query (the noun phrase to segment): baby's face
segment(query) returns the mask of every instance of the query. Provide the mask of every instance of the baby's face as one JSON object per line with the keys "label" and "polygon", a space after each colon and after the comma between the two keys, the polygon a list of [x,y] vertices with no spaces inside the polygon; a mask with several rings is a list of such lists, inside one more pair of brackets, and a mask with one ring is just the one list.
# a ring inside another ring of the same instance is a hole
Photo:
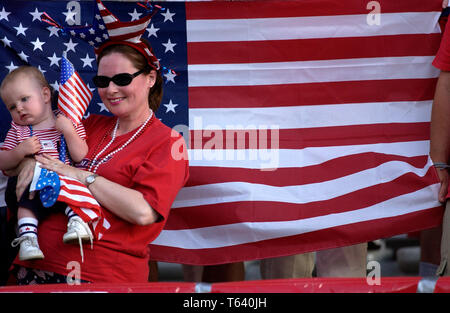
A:
{"label": "baby's face", "polygon": [[48,112],[48,100],[44,88],[40,87],[38,83],[31,78],[25,75],[19,75],[2,87],[2,99],[11,115],[13,121],[20,125],[36,125],[47,118]]}

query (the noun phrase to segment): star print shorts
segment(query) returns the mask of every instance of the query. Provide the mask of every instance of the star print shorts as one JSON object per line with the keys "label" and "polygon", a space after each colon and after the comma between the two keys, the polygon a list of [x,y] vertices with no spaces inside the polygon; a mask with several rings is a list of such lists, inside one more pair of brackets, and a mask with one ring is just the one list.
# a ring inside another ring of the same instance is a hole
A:
{"label": "star print shorts", "polygon": [[29,200],[29,188],[26,189],[19,201],[17,201],[16,192],[15,192],[17,181],[17,177],[10,177],[8,180],[7,187],[5,195],[5,200],[8,207],[15,218],[17,215],[18,208],[21,207],[31,210],[39,221],[45,219],[49,214],[59,212],[64,212],[67,205],[61,202],[56,202],[53,206],[48,208],[44,207],[40,199],[39,194],[36,194],[33,199]]}

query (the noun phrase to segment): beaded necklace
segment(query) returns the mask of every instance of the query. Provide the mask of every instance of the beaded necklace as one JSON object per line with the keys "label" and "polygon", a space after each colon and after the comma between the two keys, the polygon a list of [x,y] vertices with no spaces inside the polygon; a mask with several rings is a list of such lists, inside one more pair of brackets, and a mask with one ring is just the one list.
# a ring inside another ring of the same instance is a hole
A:
{"label": "beaded necklace", "polygon": [[[153,116],[153,112],[150,112],[149,116],[143,124],[137,130],[123,145],[116,149],[112,151],[104,157],[97,162],[97,160],[101,154],[103,154],[107,149],[114,141],[116,139],[116,135],[119,124],[119,119],[117,119],[113,130],[112,137],[108,144],[98,153],[95,156],[90,165],[88,170],[91,172],[96,173],[99,166],[107,160],[113,157],[114,155],[122,150],[136,138],[140,135],[142,131],[147,125]],[[102,141],[106,138],[106,134]]]}

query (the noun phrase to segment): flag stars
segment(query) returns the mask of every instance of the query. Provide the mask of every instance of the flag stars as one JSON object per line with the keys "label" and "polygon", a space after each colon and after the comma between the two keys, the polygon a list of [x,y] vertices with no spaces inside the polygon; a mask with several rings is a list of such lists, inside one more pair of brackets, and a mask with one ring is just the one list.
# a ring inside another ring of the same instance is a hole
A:
{"label": "flag stars", "polygon": [[174,104],[170,98],[170,100],[168,104],[164,104],[165,108],[166,106],[166,111],[165,113],[171,112],[176,113],[175,109],[178,105],[179,104]]}
{"label": "flag stars", "polygon": [[40,72],[41,70],[41,73],[45,74],[46,72],[44,69],[43,70],[39,64],[38,68]]}
{"label": "flag stars", "polygon": [[148,37],[155,36],[157,39],[158,35],[157,37],[157,32],[159,29],[160,28],[155,28],[153,24],[152,23],[150,27],[145,30],[148,31],[149,34]]}
{"label": "flag stars", "polygon": [[5,48],[7,46],[11,48],[11,42],[13,41],[9,40],[6,36],[4,38],[0,40],[4,45]]}
{"label": "flag stars", "polygon": [[10,72],[16,69],[17,68],[19,67],[17,66],[11,61],[10,65],[6,66],[5,66],[8,70]]}
{"label": "flag stars", "polygon": [[104,111],[109,112],[109,111],[106,107],[104,103],[100,102],[102,103],[97,103],[97,104],[100,108],[99,114],[100,113]]}
{"label": "flag stars", "polygon": [[53,53],[52,57],[47,57],[50,61],[50,66],[49,64],[50,68],[52,65],[57,65],[59,68],[59,62],[61,59],[56,56],[56,53]]}
{"label": "flag stars", "polygon": [[175,77],[177,76],[174,72],[170,71],[167,72],[169,73],[164,74],[165,79],[166,77],[166,82],[170,82],[168,81],[175,83]]}
{"label": "flag stars", "polygon": [[16,36],[22,35],[26,37],[25,31],[29,28],[27,28],[23,27],[21,22],[18,27],[14,27],[17,31]]}
{"label": "flag stars", "polygon": [[32,22],[36,20],[41,21],[41,16],[43,12],[39,12],[37,8],[36,7],[34,12],[30,12],[28,13],[32,15],[32,18],[33,16]]}
{"label": "flag stars", "polygon": [[138,13],[135,8],[134,11],[132,13],[128,13],[130,16],[131,14],[131,21],[139,20],[139,19],[142,14],[143,13]]}
{"label": "flag stars", "polygon": [[50,84],[55,91],[59,91],[59,84],[57,80],[55,80],[54,83]]}
{"label": "flag stars", "polygon": [[61,13],[66,16],[65,21],[66,22],[69,24],[75,24],[75,18],[76,12],[74,11],[69,10],[66,12]]}
{"label": "flag stars", "polygon": [[88,53],[87,53],[85,58],[83,58],[79,59],[83,62],[83,68],[87,66],[92,68],[92,62],[96,59],[94,58],[90,58]]}
{"label": "flag stars", "polygon": [[23,52],[25,51],[23,51],[19,54],[18,55],[20,58],[21,59],[25,62],[28,62],[28,57],[30,57]]}
{"label": "flag stars", "polygon": [[174,53],[175,53],[173,49],[176,44],[177,43],[172,43],[170,39],[171,38],[169,38],[167,43],[162,43],[162,44],[165,48],[165,53],[167,53],[169,51],[173,52]]}
{"label": "flag stars", "polygon": [[35,41],[31,41],[31,42],[33,45],[34,46],[33,51],[37,50],[38,49],[42,51],[43,51],[42,46],[42,45],[46,43],[45,42],[41,42],[38,37],[37,37]]}
{"label": "flag stars", "polygon": [[78,44],[79,43],[74,43],[72,40],[72,38],[70,38],[69,42],[63,44],[67,47],[66,51],[71,51],[76,52],[75,49],[75,48]]}
{"label": "flag stars", "polygon": [[57,37],[59,37],[58,31],[60,30],[56,27],[52,26],[48,27],[47,26],[47,30],[50,32],[49,37],[52,37],[54,35]]}
{"label": "flag stars", "polygon": [[160,14],[164,16],[164,20],[163,22],[169,21],[174,22],[173,19],[173,15],[174,17],[175,13],[171,13],[169,9],[167,9],[167,11]]}
{"label": "flag stars", "polygon": [[12,13],[10,12],[6,12],[4,7],[2,7],[2,10],[0,12],[0,21],[4,19],[7,21],[9,21],[8,16],[8,15]]}
{"label": "flag stars", "polygon": [[89,90],[93,93],[96,89],[95,87],[93,88],[92,89],[89,83],[86,84],[86,85]]}

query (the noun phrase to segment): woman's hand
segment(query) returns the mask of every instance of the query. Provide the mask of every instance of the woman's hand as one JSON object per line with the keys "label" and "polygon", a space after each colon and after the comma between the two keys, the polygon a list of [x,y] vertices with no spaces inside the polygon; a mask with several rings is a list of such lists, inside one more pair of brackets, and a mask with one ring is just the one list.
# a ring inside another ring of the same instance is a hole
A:
{"label": "woman's hand", "polygon": [[[139,191],[124,187],[103,177],[99,176],[94,183],[89,186],[90,191],[99,204],[107,209],[119,217],[131,223],[139,225],[148,225],[157,221],[159,217],[158,213],[153,209],[150,206]],[[76,179],[85,184],[87,176],[91,175],[91,172],[79,169],[65,164],[59,160],[47,155],[43,154],[35,157],[37,161],[41,163],[41,167],[55,172],[61,175],[67,176]]]}
{"label": "woman's hand", "polygon": [[[79,180],[83,182],[86,175],[82,174],[86,171],[83,171],[72,166],[66,164],[61,161],[46,154],[45,154],[35,156],[36,160],[40,163],[42,168],[56,172],[57,174],[73,178]],[[90,172],[85,172],[88,173]]]}

